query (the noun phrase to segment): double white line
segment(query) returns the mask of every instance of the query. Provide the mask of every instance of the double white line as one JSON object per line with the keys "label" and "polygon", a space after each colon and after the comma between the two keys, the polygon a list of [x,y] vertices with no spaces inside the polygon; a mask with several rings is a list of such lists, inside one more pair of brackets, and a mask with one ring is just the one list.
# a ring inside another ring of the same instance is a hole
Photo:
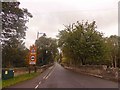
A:
{"label": "double white line", "polygon": [[53,66],[48,69],[53,69],[53,70],[49,72],[51,73],[48,73],[45,77],[44,75],[43,79],[48,79],[48,78],[52,73],[54,71]]}
{"label": "double white line", "polygon": [[35,88],[36,90],[38,87],[41,83],[41,80],[39,83]]}
{"label": "double white line", "polygon": [[[43,77],[43,79],[48,79],[48,78],[52,73],[54,70],[54,69],[50,72],[50,73]],[[38,85],[35,86],[35,89],[37,89],[41,83],[41,80]],[[53,67],[53,66],[49,68],[50,69],[52,69]]]}
{"label": "double white line", "polygon": [[52,73],[54,70],[52,70],[46,77],[45,79],[49,79],[48,78]]}

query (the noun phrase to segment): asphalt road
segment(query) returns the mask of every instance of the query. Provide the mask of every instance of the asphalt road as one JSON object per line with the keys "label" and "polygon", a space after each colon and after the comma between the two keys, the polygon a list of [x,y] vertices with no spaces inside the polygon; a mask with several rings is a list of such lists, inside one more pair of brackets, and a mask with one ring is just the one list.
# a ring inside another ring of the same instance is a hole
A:
{"label": "asphalt road", "polygon": [[44,72],[39,76],[31,80],[26,81],[15,85],[8,88],[35,88],[33,89],[42,88],[118,88],[118,83],[106,80],[91,76],[77,73],[64,69],[62,66],[57,63],[55,63],[55,65],[51,67]]}

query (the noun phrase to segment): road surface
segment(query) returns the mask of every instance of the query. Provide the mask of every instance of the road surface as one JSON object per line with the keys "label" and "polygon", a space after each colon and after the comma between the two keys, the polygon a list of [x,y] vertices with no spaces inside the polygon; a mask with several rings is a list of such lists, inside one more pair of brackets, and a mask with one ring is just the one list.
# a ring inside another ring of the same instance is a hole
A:
{"label": "road surface", "polygon": [[15,85],[8,88],[35,88],[33,89],[42,88],[118,88],[118,83],[117,83],[110,81],[106,80],[91,76],[78,73],[73,72],[69,70],[64,69],[62,66],[57,63],[55,63],[55,65],[51,67],[44,72],[39,76],[31,80],[26,81]]}

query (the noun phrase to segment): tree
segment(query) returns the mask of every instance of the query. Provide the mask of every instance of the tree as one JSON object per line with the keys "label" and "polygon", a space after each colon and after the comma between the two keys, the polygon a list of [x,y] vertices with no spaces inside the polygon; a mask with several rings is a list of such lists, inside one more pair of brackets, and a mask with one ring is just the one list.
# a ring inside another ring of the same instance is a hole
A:
{"label": "tree", "polygon": [[120,69],[120,36],[118,36],[118,53],[117,58],[118,56],[117,61],[117,65]]}
{"label": "tree", "polygon": [[96,29],[97,27],[94,20],[92,23],[85,22],[84,24],[83,22],[81,23],[77,21],[77,23],[73,23],[72,25],[66,26],[65,26],[66,28],[65,29],[60,31],[58,36],[59,40],[59,46],[61,49],[63,53],[63,56],[68,59],[68,62],[72,64],[79,64],[81,63],[82,65],[89,64],[104,64],[104,60],[105,54],[106,53],[105,48],[106,48],[105,45],[103,37],[103,34],[99,32]]}
{"label": "tree", "polygon": [[108,46],[106,46],[108,49],[108,53],[107,53],[110,61],[111,63],[110,67],[111,66],[116,67],[120,64],[118,64],[119,56],[119,39],[120,37],[119,37],[115,35],[111,35],[110,37],[106,38],[106,45]]}
{"label": "tree", "polygon": [[37,46],[37,64],[40,65],[47,64],[54,61],[56,57],[58,50],[57,51],[57,46],[56,39],[48,38],[44,36],[40,37],[37,41],[36,39],[35,45]]}
{"label": "tree", "polygon": [[27,9],[22,9],[19,7],[20,3],[21,2],[2,2],[2,13],[1,11],[2,19],[2,30],[1,37],[0,39],[2,43],[3,57],[3,66],[7,67],[8,66],[12,65],[13,61],[15,58],[16,57],[16,60],[18,60],[18,57],[20,57],[19,55],[17,58],[16,55],[17,52],[17,55],[22,53],[22,49],[24,52],[24,48],[20,48],[25,46],[23,41],[25,39],[25,35],[27,28],[27,26],[25,25],[28,20],[29,22],[29,18],[27,17],[32,17],[31,13],[29,13]]}

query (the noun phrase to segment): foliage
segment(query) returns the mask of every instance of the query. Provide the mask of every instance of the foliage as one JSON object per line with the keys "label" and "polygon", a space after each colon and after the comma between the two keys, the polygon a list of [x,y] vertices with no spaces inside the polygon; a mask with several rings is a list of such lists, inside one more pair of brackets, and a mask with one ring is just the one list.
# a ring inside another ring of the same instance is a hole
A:
{"label": "foliage", "polygon": [[58,50],[57,51],[57,46],[56,39],[48,38],[44,36],[40,37],[37,41],[36,39],[35,45],[37,46],[37,64],[39,65],[48,64],[49,62],[53,62],[55,60]]}
{"label": "foliage", "polygon": [[119,37],[115,35],[111,35],[109,38],[105,38],[105,40],[106,46],[108,51],[107,54],[109,58],[108,58],[111,62],[111,64],[110,65],[114,67],[119,66],[120,55],[119,57],[120,47],[119,49],[120,45],[119,47],[120,38],[120,37]]}
{"label": "foliage", "polygon": [[[28,20],[29,22],[29,18],[27,17],[32,17],[31,13],[29,13],[27,9],[22,9],[19,7],[20,3],[21,2],[2,2],[2,13],[1,11],[2,19],[2,31],[0,41],[1,39],[3,54],[2,52],[3,58],[2,57],[3,62],[3,66],[6,67],[14,65],[14,63],[17,64],[17,63],[21,63],[21,65],[22,65],[25,59],[23,58],[25,58],[26,48],[25,49],[23,41],[25,38],[25,34],[27,29],[26,25],[25,25]],[[23,57],[20,56],[22,55]]]}
{"label": "foliage", "polygon": [[29,80],[39,75],[40,75],[39,71],[38,73],[33,73],[29,74],[29,73],[17,76],[13,78],[6,80],[2,80],[2,88],[7,88],[8,87],[16,84],[24,81]]}
{"label": "foliage", "polygon": [[59,47],[61,48],[63,55],[63,57],[68,58],[68,62],[71,64],[83,64],[81,65],[90,64],[106,64],[106,54],[107,50],[105,42],[103,36],[104,35],[96,30],[97,27],[94,20],[92,23],[85,22],[84,24],[83,22],[81,23],[77,21],[76,25],[75,23],[71,25],[67,26],[64,27],[67,27],[63,30],[59,31],[59,36],[58,34],[59,40]]}

